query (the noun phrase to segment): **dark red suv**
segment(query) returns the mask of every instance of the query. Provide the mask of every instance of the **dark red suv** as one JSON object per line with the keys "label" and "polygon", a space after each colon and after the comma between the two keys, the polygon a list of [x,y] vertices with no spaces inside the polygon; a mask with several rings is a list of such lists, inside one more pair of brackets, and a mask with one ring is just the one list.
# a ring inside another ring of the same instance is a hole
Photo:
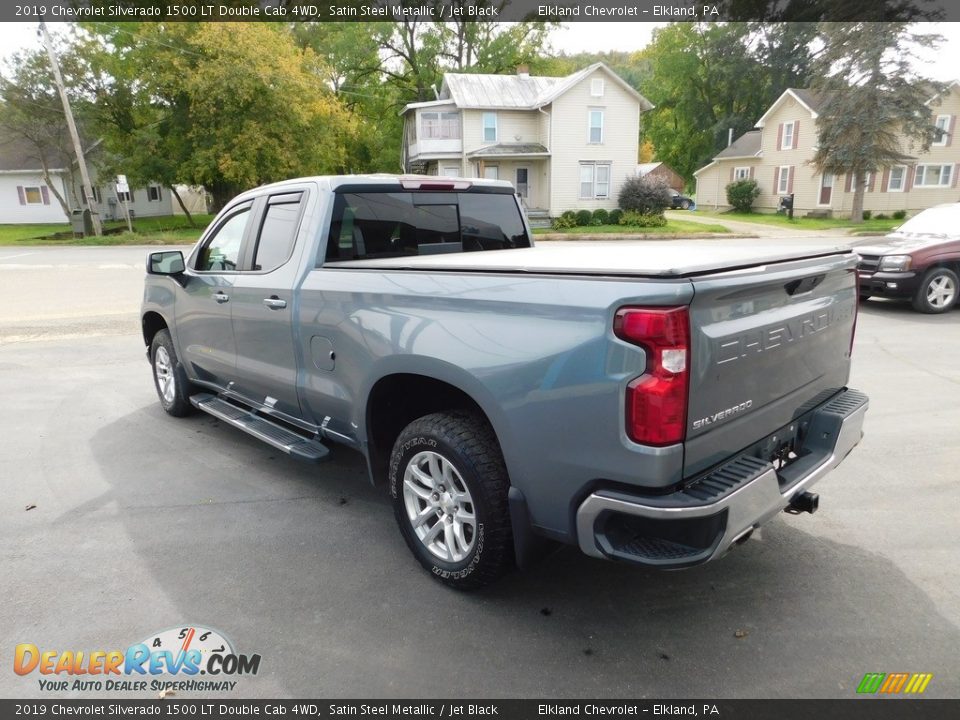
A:
{"label": "dark red suv", "polygon": [[860,257],[858,268],[861,301],[873,297],[885,297],[911,300],[915,310],[927,313],[941,313],[950,310],[957,302],[960,283],[960,203],[941,205],[925,210],[906,222],[878,243],[859,246],[855,248]]}

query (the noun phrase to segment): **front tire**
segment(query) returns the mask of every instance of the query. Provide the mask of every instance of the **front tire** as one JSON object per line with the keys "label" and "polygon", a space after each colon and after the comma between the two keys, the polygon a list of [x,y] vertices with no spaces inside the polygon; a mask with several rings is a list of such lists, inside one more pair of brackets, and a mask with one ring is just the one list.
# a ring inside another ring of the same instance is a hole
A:
{"label": "front tire", "polygon": [[680,204],[680,208],[683,210],[689,210],[690,206],[690,202],[687,200],[682,200]]}
{"label": "front tire", "polygon": [[930,270],[925,274],[913,299],[913,307],[918,311],[931,314],[947,312],[956,305],[960,285],[957,274],[948,268],[938,267]]}
{"label": "front tire", "polygon": [[413,421],[401,433],[394,445],[390,460],[388,478],[396,519],[407,545],[421,564],[438,581],[460,590],[475,589],[497,580],[513,567],[514,554],[507,498],[509,480],[496,437],[488,423],[477,414],[463,411],[433,413]]}
{"label": "front tire", "polygon": [[150,357],[155,386],[162,407],[170,416],[183,417],[192,413],[193,407],[188,399],[192,387],[178,358],[168,329],[162,329],[154,335],[150,350]]}

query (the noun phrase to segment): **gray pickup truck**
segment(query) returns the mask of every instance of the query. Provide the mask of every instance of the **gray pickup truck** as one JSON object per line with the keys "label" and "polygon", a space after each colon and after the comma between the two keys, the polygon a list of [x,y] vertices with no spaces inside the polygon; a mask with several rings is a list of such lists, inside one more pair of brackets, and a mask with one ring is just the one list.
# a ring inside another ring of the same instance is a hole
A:
{"label": "gray pickup truck", "polygon": [[689,567],[720,556],[782,510],[814,512],[819,499],[808,489],[841,462],[861,438],[868,397],[847,387],[857,308],[857,256],[845,248],[731,243],[548,243],[535,247],[521,206],[510,184],[496,181],[396,176],[347,176],[298,179],[246,191],[221,211],[186,259],[179,251],[153,252],[148,259],[141,325],[161,405],[173,417],[200,409],[299,459],[320,461],[333,441],[364,454],[372,482],[386,482],[402,535],[421,564],[442,582],[463,589],[480,586],[529,563],[556,541],[576,545],[589,556],[665,568]]}

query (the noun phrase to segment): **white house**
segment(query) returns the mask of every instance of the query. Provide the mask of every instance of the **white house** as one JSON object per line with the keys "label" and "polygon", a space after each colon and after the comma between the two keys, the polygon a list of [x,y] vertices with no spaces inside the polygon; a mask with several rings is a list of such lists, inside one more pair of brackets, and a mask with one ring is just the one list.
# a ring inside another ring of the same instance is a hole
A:
{"label": "white house", "polygon": [[[28,143],[15,140],[5,139],[0,141],[0,224],[58,223],[67,221],[60,204],[52,194],[43,177],[42,163],[37,153]],[[62,197],[70,196],[67,164],[62,158],[57,158],[47,170],[55,187]]]}
{"label": "white house", "polygon": [[[47,223],[67,223],[70,219],[44,179],[40,155],[30,143],[17,139],[2,139],[0,143],[0,224]],[[75,162],[56,153],[53,158],[47,158],[48,173],[55,190],[65,201],[69,210],[86,206]],[[126,196],[128,206],[134,217],[167,216],[172,214],[174,201],[170,189],[156,184],[132,189]],[[91,165],[90,169],[97,206],[103,220],[119,220],[124,217],[122,204],[123,196],[118,196],[115,183],[110,179],[98,179],[95,168]]]}
{"label": "white house", "polygon": [[653,105],[603,63],[597,63],[566,77],[531,76],[525,67],[518,68],[516,75],[446,73],[437,100],[408,104],[404,109],[403,165],[406,171],[449,176],[498,178],[512,181],[530,213],[554,217],[567,210],[614,208],[622,181],[636,173],[640,115]]}

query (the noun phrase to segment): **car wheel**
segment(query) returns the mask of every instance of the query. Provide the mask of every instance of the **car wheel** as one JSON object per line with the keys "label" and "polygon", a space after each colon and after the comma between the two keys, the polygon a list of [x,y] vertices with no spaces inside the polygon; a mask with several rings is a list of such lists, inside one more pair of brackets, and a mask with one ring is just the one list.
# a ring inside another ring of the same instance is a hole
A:
{"label": "car wheel", "polygon": [[163,408],[170,416],[183,417],[194,411],[188,397],[193,387],[188,380],[174,348],[170,334],[166,328],[156,333],[151,344],[150,356],[156,390]]}
{"label": "car wheel", "polygon": [[948,311],[956,304],[957,300],[959,283],[957,274],[948,268],[939,267],[930,269],[923,278],[913,300],[913,307],[920,312],[929,313],[940,313]]}
{"label": "car wheel", "polygon": [[405,541],[422,566],[438,581],[460,590],[475,589],[498,579],[513,567],[514,554],[507,499],[509,481],[496,436],[487,422],[474,413],[458,411],[431,414],[415,420],[403,430],[394,445],[390,460],[388,478],[396,518]]}
{"label": "car wheel", "polygon": [[680,204],[680,208],[684,210],[688,210],[690,207],[690,202],[687,200],[682,200]]}

